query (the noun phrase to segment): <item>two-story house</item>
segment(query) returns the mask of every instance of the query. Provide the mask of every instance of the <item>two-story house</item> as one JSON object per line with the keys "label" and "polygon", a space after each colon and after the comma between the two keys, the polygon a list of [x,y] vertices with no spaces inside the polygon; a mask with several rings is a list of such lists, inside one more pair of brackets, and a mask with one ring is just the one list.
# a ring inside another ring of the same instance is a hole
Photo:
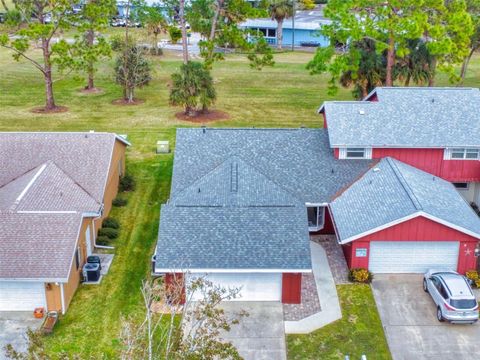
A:
{"label": "two-story house", "polygon": [[[167,283],[174,273],[187,283],[199,275],[223,287],[241,287],[241,300],[299,303],[306,275],[312,272],[308,233],[334,234],[342,247],[349,266],[367,268],[376,273],[418,273],[432,267],[443,267],[463,272],[476,266],[476,251],[480,237],[480,219],[450,181],[465,182],[475,188],[480,175],[477,160],[473,159],[474,149],[480,148],[480,98],[478,90],[441,88],[403,89],[378,88],[363,102],[327,102],[319,109],[325,120],[323,129],[178,129],[170,201],[162,206],[154,272],[167,275]],[[463,158],[459,159],[460,149],[464,149]]]}

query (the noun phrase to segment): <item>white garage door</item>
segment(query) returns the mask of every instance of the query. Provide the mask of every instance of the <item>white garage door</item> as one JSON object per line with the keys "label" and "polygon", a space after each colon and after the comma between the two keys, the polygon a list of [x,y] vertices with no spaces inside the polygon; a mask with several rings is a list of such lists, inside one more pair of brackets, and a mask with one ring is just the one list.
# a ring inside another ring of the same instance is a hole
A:
{"label": "white garage door", "polygon": [[39,282],[29,282],[7,281],[0,281],[0,311],[32,311],[38,307],[42,307],[46,308],[45,299],[45,291],[44,284]]}
{"label": "white garage door", "polygon": [[[235,301],[281,301],[282,281],[282,274],[280,273],[271,274],[267,273],[250,273],[246,274],[238,273],[213,273],[205,274],[191,274],[187,276],[187,282],[192,279],[198,277],[204,278],[216,285],[226,289],[235,289],[240,288],[240,296],[233,300]],[[192,300],[199,300],[203,298],[203,295],[197,290],[193,295]]]}
{"label": "white garage door", "polygon": [[429,269],[434,268],[457,270],[457,266],[459,251],[459,242],[417,242],[413,241],[393,242],[371,241],[370,246],[369,269],[374,273],[422,273]]}

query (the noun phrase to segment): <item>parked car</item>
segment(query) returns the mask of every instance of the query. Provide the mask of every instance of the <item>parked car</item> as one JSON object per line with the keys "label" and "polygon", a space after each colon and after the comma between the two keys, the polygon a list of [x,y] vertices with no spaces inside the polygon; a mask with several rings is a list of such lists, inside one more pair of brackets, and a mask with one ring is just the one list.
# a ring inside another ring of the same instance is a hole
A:
{"label": "parked car", "polygon": [[442,270],[438,271],[430,270],[424,275],[423,284],[424,291],[429,293],[437,306],[437,320],[442,321],[446,320],[455,323],[474,323],[478,321],[479,317],[478,304],[467,279],[463,276],[453,271],[446,271]]}

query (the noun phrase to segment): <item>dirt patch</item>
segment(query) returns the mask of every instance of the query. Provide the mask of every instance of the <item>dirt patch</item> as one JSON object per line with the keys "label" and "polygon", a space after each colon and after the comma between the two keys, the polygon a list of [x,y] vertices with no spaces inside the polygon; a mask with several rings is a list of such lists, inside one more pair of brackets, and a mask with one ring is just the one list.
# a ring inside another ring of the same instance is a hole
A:
{"label": "dirt patch", "polygon": [[80,93],[85,94],[103,94],[104,92],[103,90],[99,88],[96,88],[90,89],[83,88],[79,90]]}
{"label": "dirt patch", "polygon": [[175,113],[175,117],[180,120],[185,121],[196,123],[205,123],[217,121],[222,120],[226,120],[230,119],[230,115],[225,112],[216,110],[212,110],[207,112],[200,112],[193,116],[189,116],[182,112]]}
{"label": "dirt patch", "polygon": [[68,107],[64,106],[56,106],[55,108],[51,109],[47,109],[44,107],[37,107],[32,109],[31,111],[32,113],[43,114],[63,113],[69,111]]}
{"label": "dirt patch", "polygon": [[113,100],[112,103],[114,105],[130,106],[139,105],[145,103],[145,100],[139,99],[135,99],[131,102],[129,102],[124,99],[116,99],[118,100]]}

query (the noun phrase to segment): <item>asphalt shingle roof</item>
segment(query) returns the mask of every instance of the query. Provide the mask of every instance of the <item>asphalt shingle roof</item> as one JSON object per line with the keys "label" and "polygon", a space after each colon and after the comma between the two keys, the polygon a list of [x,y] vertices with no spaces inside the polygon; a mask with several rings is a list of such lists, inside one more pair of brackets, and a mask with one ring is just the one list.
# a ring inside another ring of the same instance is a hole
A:
{"label": "asphalt shingle roof", "polygon": [[0,278],[21,279],[49,279],[66,280],[71,263],[82,220],[82,213],[97,213],[101,207],[112,155],[116,140],[128,143],[111,133],[28,133],[10,132],[0,134]]}
{"label": "asphalt shingle roof", "polygon": [[[98,212],[101,207],[99,203],[51,161],[49,161],[11,182],[0,188],[0,210],[21,211],[67,211],[90,212]],[[34,180],[30,185],[28,181]]]}
{"label": "asphalt shingle roof", "polygon": [[384,158],[373,168],[368,171],[341,194],[329,205],[333,215],[339,240],[343,241],[396,220],[418,213],[425,213],[444,221],[467,230],[480,236],[480,219],[451,183],[392,158]]}
{"label": "asphalt shingle roof", "polygon": [[75,213],[50,214],[0,212],[0,279],[45,279],[66,281],[68,276],[82,219],[81,214]]}
{"label": "asphalt shingle roof", "polygon": [[216,168],[227,159],[234,156],[246,162],[256,169],[273,182],[304,203],[324,203],[329,202],[333,195],[346,186],[354,179],[364,173],[373,162],[368,160],[338,160],[334,158],[333,153],[328,144],[328,135],[326,129],[214,129],[185,128],[177,130],[174,166],[173,170],[171,195],[173,199],[180,192]]}
{"label": "asphalt shingle roof", "polygon": [[112,133],[42,133],[0,132],[0,187],[8,183],[29,171],[49,161],[53,162],[95,199],[99,202],[103,202],[103,195],[109,168],[114,145],[118,137]]}
{"label": "asphalt shingle roof", "polygon": [[307,270],[311,269],[309,241],[305,207],[300,205],[287,207],[188,207],[164,205],[161,210],[159,238],[157,246],[156,267],[165,271],[176,270],[215,269],[286,269]]}
{"label": "asphalt shingle roof", "polygon": [[379,101],[328,101],[323,104],[329,131],[329,139],[331,147],[356,146],[374,146],[381,147],[386,146],[411,147],[463,147],[467,146],[480,147],[480,90],[475,88],[424,88],[380,87],[375,90]]}
{"label": "asphalt shingle roof", "polygon": [[156,267],[164,270],[201,269],[284,269],[311,270],[309,239],[305,205],[251,165],[236,156],[232,156],[185,189],[176,193],[167,205],[162,206],[160,220],[159,238],[157,248]]}

